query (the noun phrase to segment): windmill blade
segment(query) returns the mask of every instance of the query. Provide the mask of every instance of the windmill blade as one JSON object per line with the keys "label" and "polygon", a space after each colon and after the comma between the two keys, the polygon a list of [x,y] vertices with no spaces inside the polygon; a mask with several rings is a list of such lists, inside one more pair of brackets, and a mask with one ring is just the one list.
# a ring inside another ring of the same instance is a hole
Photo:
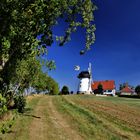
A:
{"label": "windmill blade", "polygon": [[79,71],[80,70],[80,66],[78,65],[77,64],[74,68],[75,71]]}

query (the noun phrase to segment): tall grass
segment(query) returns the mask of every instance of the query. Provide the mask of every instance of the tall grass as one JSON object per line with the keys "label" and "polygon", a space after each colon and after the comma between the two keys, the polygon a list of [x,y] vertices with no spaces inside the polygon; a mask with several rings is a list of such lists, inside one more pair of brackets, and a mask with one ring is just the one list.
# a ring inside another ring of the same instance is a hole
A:
{"label": "tall grass", "polygon": [[127,138],[123,136],[118,134],[110,129],[109,126],[105,125],[102,121],[103,120],[98,119],[94,114],[94,113],[83,107],[82,107],[79,105],[69,101],[62,97],[58,97],[56,98],[55,99],[55,104],[58,108],[58,109],[62,114],[66,114],[64,116],[69,122],[73,127],[75,129],[76,129],[83,138],[86,139],[90,140],[91,139],[95,139],[97,140],[103,138],[105,140],[118,140]]}

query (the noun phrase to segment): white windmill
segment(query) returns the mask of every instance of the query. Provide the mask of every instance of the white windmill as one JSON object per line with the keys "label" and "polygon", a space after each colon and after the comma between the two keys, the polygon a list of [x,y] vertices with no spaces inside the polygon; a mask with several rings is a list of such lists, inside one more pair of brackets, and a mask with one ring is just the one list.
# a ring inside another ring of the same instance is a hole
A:
{"label": "white windmill", "polygon": [[91,89],[92,80],[92,76],[91,63],[89,63],[88,71],[83,71],[79,73],[78,77],[80,80],[77,93],[90,94],[92,93],[92,87]]}

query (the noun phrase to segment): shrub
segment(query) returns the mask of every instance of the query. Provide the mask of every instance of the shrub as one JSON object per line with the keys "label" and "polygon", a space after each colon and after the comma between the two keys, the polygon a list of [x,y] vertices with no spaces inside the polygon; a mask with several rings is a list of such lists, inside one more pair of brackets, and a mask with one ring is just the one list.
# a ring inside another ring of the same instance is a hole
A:
{"label": "shrub", "polygon": [[14,99],[14,106],[18,111],[19,113],[23,113],[26,105],[26,100],[24,96],[22,95],[17,95]]}
{"label": "shrub", "polygon": [[135,91],[139,96],[140,94],[140,85],[138,85],[137,87],[136,85]]}
{"label": "shrub", "polygon": [[6,102],[6,98],[3,97],[1,93],[0,95],[0,116],[6,112],[7,110]]}
{"label": "shrub", "polygon": [[14,117],[11,119],[3,122],[1,127],[0,128],[0,133],[4,134],[10,132],[11,131],[11,127],[12,127],[15,121],[15,117]]}
{"label": "shrub", "polygon": [[61,89],[61,94],[64,95],[70,94],[69,93],[69,88],[67,86],[63,86],[62,91]]}

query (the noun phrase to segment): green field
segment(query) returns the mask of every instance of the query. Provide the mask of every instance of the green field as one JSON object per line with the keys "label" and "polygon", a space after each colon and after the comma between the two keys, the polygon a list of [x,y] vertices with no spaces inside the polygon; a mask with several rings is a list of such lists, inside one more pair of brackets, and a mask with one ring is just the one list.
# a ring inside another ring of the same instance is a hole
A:
{"label": "green field", "polygon": [[132,140],[140,140],[140,99],[136,99],[113,97],[97,97],[92,95],[86,96],[88,95],[80,95],[58,96],[47,96],[31,96],[27,98],[28,104],[25,113],[17,118],[11,132],[0,136],[4,140],[123,140],[127,139]]}

